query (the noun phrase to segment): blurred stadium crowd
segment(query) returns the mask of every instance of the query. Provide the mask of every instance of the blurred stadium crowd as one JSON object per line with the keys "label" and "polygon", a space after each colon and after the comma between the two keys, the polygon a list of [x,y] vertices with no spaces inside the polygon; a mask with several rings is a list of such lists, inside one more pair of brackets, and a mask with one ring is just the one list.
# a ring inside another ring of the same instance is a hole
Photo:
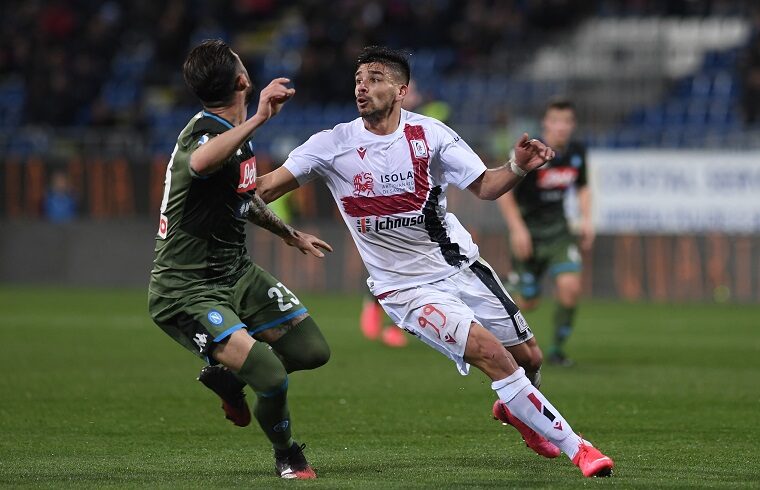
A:
{"label": "blurred stadium crowd", "polygon": [[[532,129],[546,97],[561,93],[576,99],[580,108],[582,134],[591,145],[617,147],[756,146],[760,111],[760,10],[754,2],[719,0],[469,0],[315,1],[236,0],[34,1],[3,2],[0,8],[0,130],[0,154],[38,152],[61,140],[51,134],[77,138],[98,128],[128,133],[130,142],[141,141],[148,151],[169,151],[177,132],[198,108],[182,83],[180,65],[190,46],[205,38],[220,37],[232,43],[260,85],[277,76],[291,76],[299,93],[292,104],[262,135],[263,150],[278,154],[315,131],[355,117],[351,94],[353,59],[364,44],[383,44],[410,49],[414,78],[424,99],[446,103],[450,123],[488,154],[489,137],[510,137],[510,127]],[[273,136],[289,134],[285,142]]]}
{"label": "blurred stadium crowd", "polygon": [[[519,132],[539,134],[542,109],[551,96],[564,95],[576,102],[579,126],[576,136],[591,148],[592,159],[609,158],[614,165],[590,164],[610,177],[594,198],[599,207],[600,240],[588,262],[590,282],[583,287],[603,297],[694,299],[730,296],[742,300],[757,300],[758,229],[756,151],[760,149],[760,0],[102,0],[11,0],[0,2],[0,223],[6,233],[0,247],[0,278],[6,281],[56,281],[81,284],[143,284],[159,207],[168,160],[178,134],[199,107],[182,80],[181,65],[191,46],[206,38],[224,38],[239,53],[259,87],[278,76],[290,76],[298,93],[279,114],[256,132],[257,170],[264,174],[313,133],[357,117],[353,94],[354,59],[363,45],[384,44],[409,50],[418,101],[416,109],[448,122],[489,164],[501,163]],[[335,203],[323,186],[306,186],[272,204],[281,217],[319,226],[341,251],[333,262],[345,265],[344,274],[309,274],[301,279],[304,289],[353,288],[364,279],[359,261],[345,253],[343,229],[334,228]],[[450,192],[449,205],[479,236],[484,251],[501,274],[510,271],[502,217],[464,193]],[[298,277],[292,260],[268,234],[253,234],[255,257],[280,277]],[[90,267],[91,259],[114,253],[120,260],[103,259],[109,271]],[[698,172],[720,175],[713,186],[699,186]],[[647,168],[671,169],[650,179]]]}

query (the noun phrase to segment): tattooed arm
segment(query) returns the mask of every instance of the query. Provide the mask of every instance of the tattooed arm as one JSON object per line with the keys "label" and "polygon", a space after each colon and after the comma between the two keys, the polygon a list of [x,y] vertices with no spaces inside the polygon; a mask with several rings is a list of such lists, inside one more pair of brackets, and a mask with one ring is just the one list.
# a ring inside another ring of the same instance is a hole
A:
{"label": "tattooed arm", "polygon": [[303,254],[310,253],[317,257],[324,257],[323,252],[319,248],[332,252],[332,247],[327,243],[312,235],[298,231],[282,221],[264,202],[258,194],[254,194],[251,203],[251,208],[247,215],[248,220],[280,237],[287,245],[297,247]]}

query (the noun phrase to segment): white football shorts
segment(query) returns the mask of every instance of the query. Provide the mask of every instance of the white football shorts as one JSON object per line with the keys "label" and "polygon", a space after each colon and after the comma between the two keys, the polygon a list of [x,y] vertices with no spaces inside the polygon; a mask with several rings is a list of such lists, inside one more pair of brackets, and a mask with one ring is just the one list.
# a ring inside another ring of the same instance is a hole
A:
{"label": "white football shorts", "polygon": [[475,321],[494,334],[503,345],[510,346],[522,343],[533,337],[529,326],[491,267],[483,259],[479,259],[470,266],[445,279],[428,284],[395,291],[381,297],[379,302],[394,323],[454,361],[460,373],[466,375],[469,371],[469,365],[463,358],[471,324]]}

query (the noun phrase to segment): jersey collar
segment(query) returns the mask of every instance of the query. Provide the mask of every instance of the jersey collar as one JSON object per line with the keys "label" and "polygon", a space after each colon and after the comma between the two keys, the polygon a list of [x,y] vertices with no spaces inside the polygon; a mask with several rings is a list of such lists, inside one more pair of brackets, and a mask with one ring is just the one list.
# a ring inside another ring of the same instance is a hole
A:
{"label": "jersey collar", "polygon": [[229,129],[233,129],[234,125],[222,117],[204,110],[203,109],[202,113],[205,117],[209,117],[216,120],[217,121],[225,126]]}
{"label": "jersey collar", "polygon": [[409,114],[406,110],[402,109],[401,112],[399,124],[396,130],[386,135],[377,135],[368,130],[364,126],[363,120],[360,116],[358,119],[360,130],[365,136],[367,136],[374,141],[387,142],[395,141],[397,139],[403,134],[405,124]]}
{"label": "jersey collar", "polygon": [[[224,118],[215,114],[209,112],[205,110],[202,111],[203,116],[212,118],[225,126],[229,129],[233,129],[234,125]],[[251,152],[254,153],[252,142],[249,138],[247,144]]]}

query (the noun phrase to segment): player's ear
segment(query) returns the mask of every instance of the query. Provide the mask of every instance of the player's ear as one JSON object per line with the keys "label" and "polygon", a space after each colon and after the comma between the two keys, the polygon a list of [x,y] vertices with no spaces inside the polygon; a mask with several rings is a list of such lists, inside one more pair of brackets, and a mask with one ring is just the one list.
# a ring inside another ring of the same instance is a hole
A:
{"label": "player's ear", "polygon": [[251,84],[251,83],[247,76],[243,73],[239,73],[236,78],[235,83],[235,91],[246,91]]}
{"label": "player's ear", "polygon": [[409,89],[408,84],[401,84],[399,87],[398,93],[396,99],[399,100],[403,100],[403,99],[407,94]]}

